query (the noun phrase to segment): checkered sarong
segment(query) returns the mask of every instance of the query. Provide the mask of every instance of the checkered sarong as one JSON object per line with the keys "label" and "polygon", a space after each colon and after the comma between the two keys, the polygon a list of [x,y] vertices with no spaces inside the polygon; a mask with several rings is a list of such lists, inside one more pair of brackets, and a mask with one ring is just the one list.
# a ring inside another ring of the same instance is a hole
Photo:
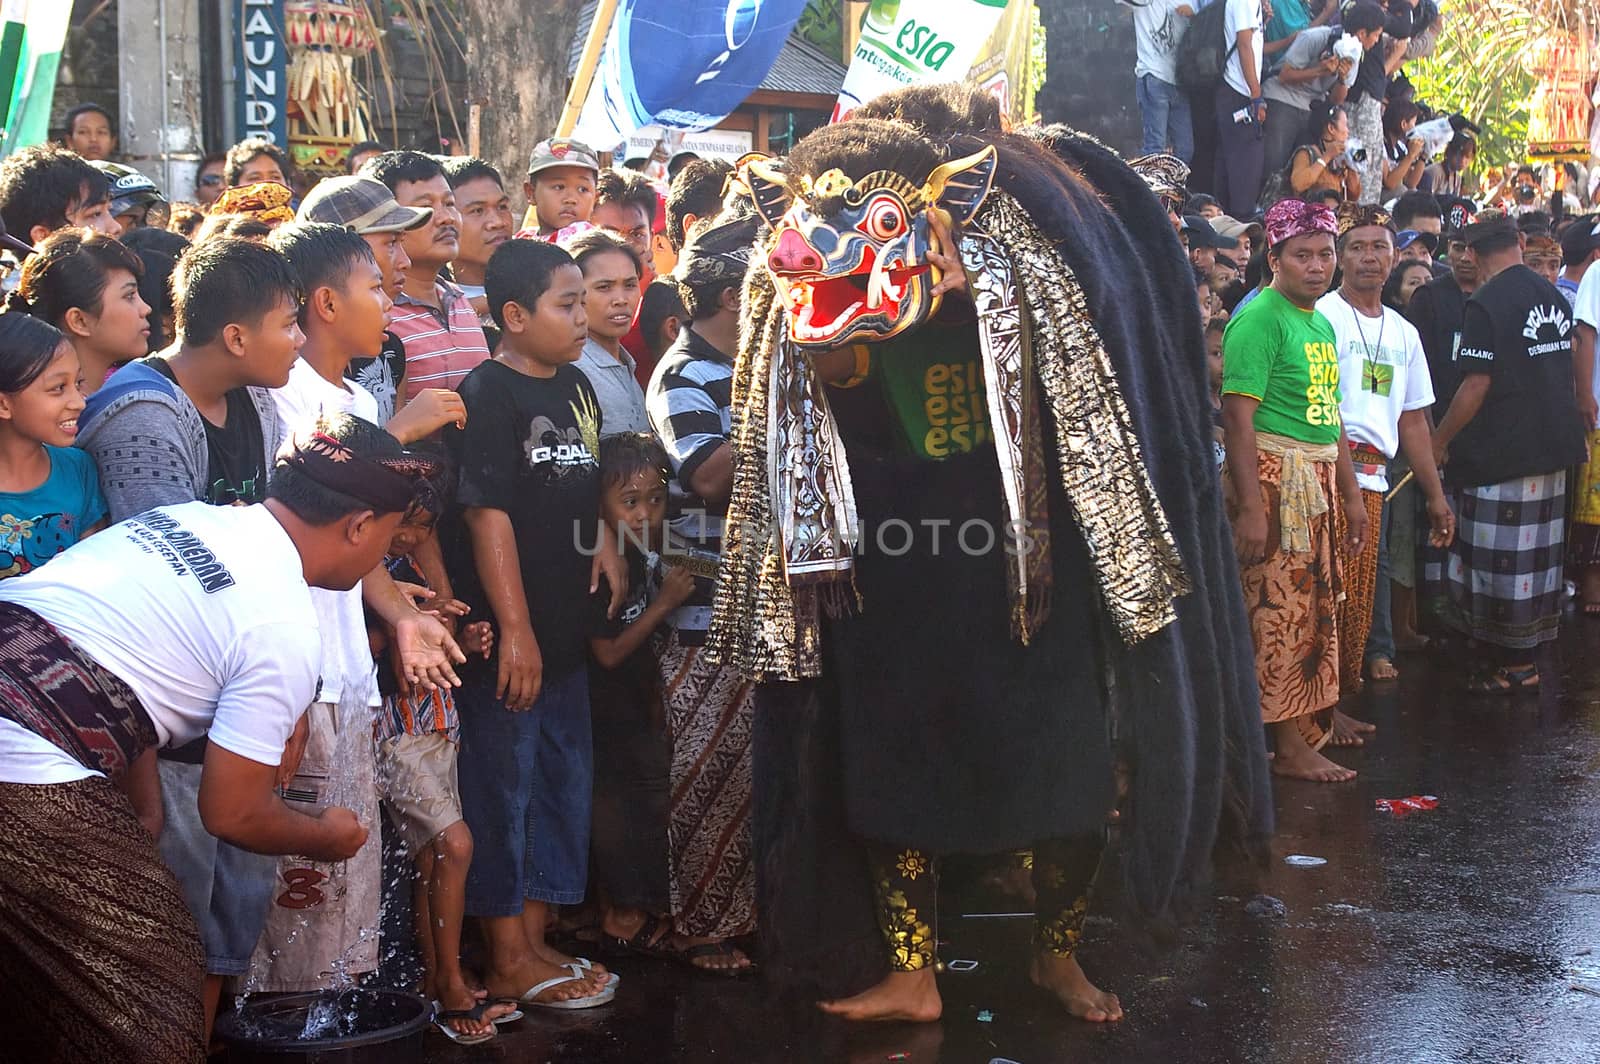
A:
{"label": "checkered sarong", "polygon": [[1484,642],[1511,649],[1528,649],[1557,638],[1564,586],[1563,567],[1566,530],[1566,470],[1489,485],[1456,489],[1452,503],[1458,514],[1458,532],[1454,543],[1429,575],[1443,578],[1433,586],[1442,592],[1436,604],[1440,621],[1450,628]]}

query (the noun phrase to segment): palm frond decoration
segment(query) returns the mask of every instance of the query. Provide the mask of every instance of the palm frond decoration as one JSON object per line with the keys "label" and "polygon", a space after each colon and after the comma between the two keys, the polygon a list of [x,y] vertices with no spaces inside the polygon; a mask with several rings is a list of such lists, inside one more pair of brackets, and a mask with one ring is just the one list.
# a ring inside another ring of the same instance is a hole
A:
{"label": "palm frond decoration", "polygon": [[1440,111],[1461,113],[1481,126],[1477,166],[1502,166],[1527,157],[1529,108],[1552,42],[1578,38],[1587,41],[1600,25],[1600,3],[1595,0],[1456,0],[1445,10],[1445,22],[1432,57],[1407,66],[1418,97]]}

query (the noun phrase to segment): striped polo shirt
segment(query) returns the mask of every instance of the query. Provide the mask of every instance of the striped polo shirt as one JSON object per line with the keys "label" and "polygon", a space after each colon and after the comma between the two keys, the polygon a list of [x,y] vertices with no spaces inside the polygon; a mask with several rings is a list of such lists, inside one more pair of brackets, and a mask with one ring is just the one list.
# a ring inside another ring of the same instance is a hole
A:
{"label": "striped polo shirt", "polygon": [[406,359],[406,394],[408,401],[429,387],[455,389],[467,374],[490,355],[481,324],[466,295],[454,285],[440,278],[434,285],[442,311],[412,298],[403,292],[396,298],[390,330],[403,341]]}
{"label": "striped polo shirt", "polygon": [[[664,559],[668,565],[686,564],[696,573],[696,589],[691,598],[672,615],[671,623],[686,646],[701,643],[710,622],[714,578],[702,574],[714,574],[723,534],[723,510],[713,511],[690,487],[694,473],[721,446],[728,442],[731,428],[732,360],[686,326],[654,369],[645,404],[652,425],[671,459],[675,475],[670,497],[670,549]],[[690,553],[688,559],[673,558],[673,551]]]}

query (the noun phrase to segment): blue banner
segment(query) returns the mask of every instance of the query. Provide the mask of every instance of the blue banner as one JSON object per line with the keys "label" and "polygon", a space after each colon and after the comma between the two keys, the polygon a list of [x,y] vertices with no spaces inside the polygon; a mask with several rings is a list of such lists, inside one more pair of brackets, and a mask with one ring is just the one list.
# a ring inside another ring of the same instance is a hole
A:
{"label": "blue banner", "polygon": [[706,130],[726,118],[761,85],[801,14],[807,0],[620,0],[599,67],[575,135],[604,151],[643,126],[654,124],[684,130]]}
{"label": "blue banner", "polygon": [[235,111],[237,138],[263,137],[278,145],[285,145],[287,137],[286,106],[286,44],[283,0],[235,0]]}

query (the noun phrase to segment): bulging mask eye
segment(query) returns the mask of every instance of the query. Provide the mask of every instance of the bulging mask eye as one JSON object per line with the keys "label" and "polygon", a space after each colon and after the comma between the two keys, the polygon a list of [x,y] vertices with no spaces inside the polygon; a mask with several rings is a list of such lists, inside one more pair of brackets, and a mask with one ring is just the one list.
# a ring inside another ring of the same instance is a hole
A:
{"label": "bulging mask eye", "polygon": [[869,201],[863,216],[862,229],[869,236],[876,240],[887,241],[903,235],[907,229],[907,221],[905,207],[896,198],[886,195],[881,195]]}

